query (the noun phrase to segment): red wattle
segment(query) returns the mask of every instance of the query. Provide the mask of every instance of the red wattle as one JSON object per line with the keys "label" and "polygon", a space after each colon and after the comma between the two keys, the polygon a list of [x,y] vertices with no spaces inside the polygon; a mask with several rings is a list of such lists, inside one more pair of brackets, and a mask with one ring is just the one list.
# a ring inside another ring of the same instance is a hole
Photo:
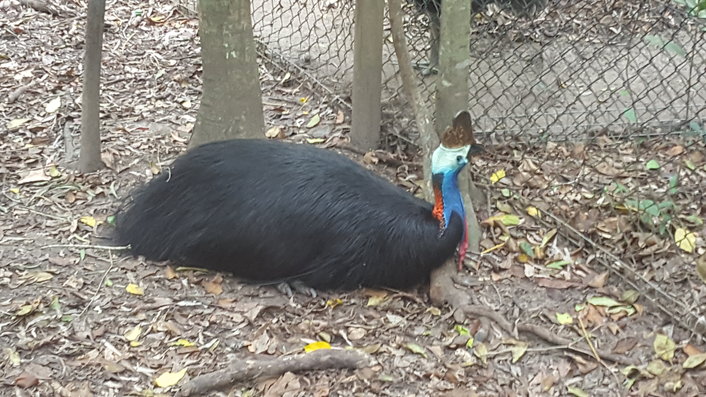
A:
{"label": "red wattle", "polygon": [[432,212],[433,216],[439,221],[441,229],[445,228],[446,223],[444,217],[444,204],[442,194],[439,187],[434,186],[435,203]]}
{"label": "red wattle", "polygon": [[463,262],[465,258],[469,243],[468,244],[467,225],[464,219],[464,227],[463,238],[459,245],[458,250],[458,270],[460,273],[463,269]]}

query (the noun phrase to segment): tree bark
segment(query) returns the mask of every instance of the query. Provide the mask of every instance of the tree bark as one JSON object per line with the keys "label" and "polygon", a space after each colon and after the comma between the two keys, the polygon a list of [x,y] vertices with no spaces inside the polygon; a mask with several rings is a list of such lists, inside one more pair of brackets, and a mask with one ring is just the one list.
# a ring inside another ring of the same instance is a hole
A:
{"label": "tree bark", "polygon": [[253,36],[249,0],[199,0],[199,9],[201,16],[199,34],[201,41],[203,65],[203,96],[190,146],[194,147],[208,142],[238,138],[263,138],[264,122],[255,42]]}
{"label": "tree bark", "polygon": [[434,200],[431,184],[432,175],[429,160],[432,152],[439,144],[439,137],[434,131],[431,112],[420,96],[418,88],[418,82],[412,67],[411,58],[407,48],[406,38],[404,32],[404,16],[400,0],[388,0],[388,4],[390,23],[390,28],[393,44],[398,61],[403,90],[412,109],[417,127],[420,135],[418,141],[422,149],[424,183],[423,188],[424,196],[429,202]]}
{"label": "tree bark", "polygon": [[241,358],[233,362],[225,368],[211,373],[203,374],[197,376],[181,387],[180,397],[206,394],[210,391],[226,388],[238,382],[275,377],[279,376],[287,372],[301,372],[317,370],[338,369],[355,369],[370,365],[371,361],[370,357],[362,352],[355,350],[324,349],[300,355],[276,357],[261,357]]}
{"label": "tree bark", "polygon": [[[467,109],[469,105],[470,27],[471,3],[466,0],[443,0],[441,4],[441,20],[439,62],[440,75],[436,85],[437,92],[436,119],[435,127],[437,134],[443,133],[458,112]],[[453,282],[453,276],[456,272],[454,261],[448,261],[443,266],[432,273],[430,289],[430,297],[435,304],[448,303],[454,307],[458,307],[467,303],[468,298],[465,292],[456,289]],[[469,242],[469,251],[478,253],[480,240],[480,226],[477,220],[472,198],[479,195],[471,193],[477,190],[470,179],[467,169],[459,175],[459,185],[466,210],[467,231]]]}
{"label": "tree bark", "polygon": [[91,172],[102,168],[100,133],[100,83],[102,48],[105,6],[105,0],[91,0],[88,2],[87,21],[85,36],[84,74],[82,98],[81,129],[79,167],[80,172]]}
{"label": "tree bark", "polygon": [[384,1],[376,0],[357,0],[355,6],[354,62],[352,130],[350,136],[352,145],[363,150],[371,150],[377,148],[380,140],[382,73],[383,26],[384,6]]}

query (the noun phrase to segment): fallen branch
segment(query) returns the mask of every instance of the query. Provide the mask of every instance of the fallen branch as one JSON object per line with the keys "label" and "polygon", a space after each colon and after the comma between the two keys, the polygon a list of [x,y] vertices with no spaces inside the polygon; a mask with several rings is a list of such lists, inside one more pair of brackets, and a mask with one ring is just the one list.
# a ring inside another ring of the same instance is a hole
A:
{"label": "fallen branch", "polygon": [[575,342],[552,333],[544,327],[531,324],[522,324],[520,323],[515,326],[506,319],[500,313],[482,306],[474,305],[465,305],[458,308],[467,315],[481,316],[489,319],[494,322],[502,329],[511,335],[517,337],[516,331],[532,334],[547,342],[584,355],[590,356],[594,356],[594,353],[603,359],[624,365],[637,365],[638,361],[629,357],[600,351],[591,346],[591,350],[582,349],[575,346]]}
{"label": "fallen branch", "polygon": [[185,384],[181,389],[179,396],[185,396],[202,395],[209,391],[221,389],[239,382],[260,378],[270,378],[282,375],[287,372],[299,372],[315,370],[336,369],[342,369],[346,368],[353,369],[364,367],[370,363],[370,359],[365,353],[354,350],[322,349],[307,354],[292,356],[284,356],[276,358],[253,358],[234,361],[226,368],[210,373],[197,376]]}

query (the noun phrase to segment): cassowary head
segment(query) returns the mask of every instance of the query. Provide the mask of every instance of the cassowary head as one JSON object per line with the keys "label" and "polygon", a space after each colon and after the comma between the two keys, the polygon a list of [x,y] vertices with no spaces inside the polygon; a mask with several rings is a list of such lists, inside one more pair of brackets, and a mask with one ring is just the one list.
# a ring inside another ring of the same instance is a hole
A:
{"label": "cassowary head", "polygon": [[465,212],[458,185],[457,178],[460,172],[468,162],[469,156],[482,150],[481,146],[476,144],[473,135],[470,114],[466,111],[462,111],[454,118],[452,126],[447,129],[442,136],[441,143],[432,156],[431,162],[432,180],[435,197],[434,215],[443,230],[455,212],[465,223]]}

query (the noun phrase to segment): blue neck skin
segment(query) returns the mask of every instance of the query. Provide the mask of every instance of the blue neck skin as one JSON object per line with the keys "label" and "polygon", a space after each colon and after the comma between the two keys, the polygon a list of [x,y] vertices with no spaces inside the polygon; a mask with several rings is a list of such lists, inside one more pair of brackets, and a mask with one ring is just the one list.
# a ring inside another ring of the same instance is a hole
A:
{"label": "blue neck skin", "polygon": [[451,219],[452,213],[457,213],[465,224],[465,210],[459,188],[457,179],[461,168],[433,175],[433,181],[437,185],[435,191],[439,187],[437,183],[440,183],[441,191],[441,199],[443,203],[443,209],[444,227],[447,227]]}

